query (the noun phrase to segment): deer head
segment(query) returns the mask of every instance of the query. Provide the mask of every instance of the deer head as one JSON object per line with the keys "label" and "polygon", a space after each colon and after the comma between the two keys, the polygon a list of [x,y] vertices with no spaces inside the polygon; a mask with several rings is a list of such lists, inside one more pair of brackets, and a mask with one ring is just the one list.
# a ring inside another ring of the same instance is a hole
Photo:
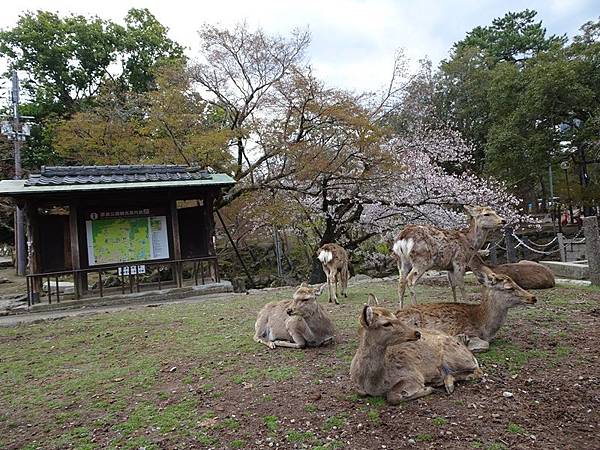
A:
{"label": "deer head", "polygon": [[400,320],[396,318],[394,314],[384,308],[365,305],[360,318],[360,322],[363,332],[367,333],[367,338],[373,342],[385,346],[394,345],[420,339],[421,335],[419,331],[405,324]]}
{"label": "deer head", "polygon": [[471,217],[480,228],[490,230],[499,228],[506,224],[506,220],[498,215],[494,210],[488,207],[484,206],[469,206],[465,205],[464,208],[465,210]]}
{"label": "deer head", "polygon": [[535,304],[537,299],[534,295],[523,289],[519,286],[507,275],[494,273],[489,269],[485,270],[475,272],[476,274],[478,281],[491,291],[489,297],[505,306],[509,308],[525,304]]}
{"label": "deer head", "polygon": [[321,294],[326,284],[321,285],[319,289],[309,287],[307,283],[302,283],[300,287],[296,291],[293,296],[293,300],[291,305],[286,311],[288,315],[295,315],[305,317],[307,317],[317,312],[318,306],[315,299]]}

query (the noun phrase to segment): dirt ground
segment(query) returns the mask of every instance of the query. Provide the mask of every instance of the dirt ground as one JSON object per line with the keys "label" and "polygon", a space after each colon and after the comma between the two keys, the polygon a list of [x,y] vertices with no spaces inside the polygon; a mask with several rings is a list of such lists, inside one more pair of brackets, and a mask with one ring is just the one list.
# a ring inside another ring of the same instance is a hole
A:
{"label": "dirt ground", "polygon": [[[166,449],[185,448],[230,449],[238,448],[387,449],[596,449],[600,448],[600,289],[561,287],[536,293],[539,300],[536,306],[512,310],[488,353],[477,356],[486,374],[482,380],[459,384],[451,396],[439,389],[427,397],[397,406],[389,406],[380,398],[358,398],[349,382],[349,364],[357,346],[357,316],[368,292],[391,300],[395,294],[394,282],[355,285],[340,306],[327,305],[338,331],[335,346],[304,350],[282,349],[270,350],[251,341],[256,312],[265,302],[288,297],[292,291],[280,291],[190,305],[172,305],[0,329],[0,448],[95,448]],[[451,291],[446,285],[419,286],[420,301],[447,300]],[[479,288],[474,282],[469,285],[470,296],[476,298]]]}

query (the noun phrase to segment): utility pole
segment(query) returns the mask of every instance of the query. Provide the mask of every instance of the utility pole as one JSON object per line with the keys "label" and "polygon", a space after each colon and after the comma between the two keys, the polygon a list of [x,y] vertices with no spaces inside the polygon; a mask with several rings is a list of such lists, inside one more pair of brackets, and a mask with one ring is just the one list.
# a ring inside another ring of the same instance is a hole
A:
{"label": "utility pole", "polygon": [[[14,161],[15,165],[14,172],[14,179],[18,180],[22,178],[21,148],[22,144],[30,133],[30,127],[28,123],[21,125],[18,107],[19,107],[19,83],[17,71],[13,69],[12,78],[11,98],[12,116],[12,124],[6,120],[2,124],[2,133],[14,142]],[[26,250],[23,209],[17,205],[15,212],[14,225],[16,260],[16,274],[23,277],[26,273]]]}

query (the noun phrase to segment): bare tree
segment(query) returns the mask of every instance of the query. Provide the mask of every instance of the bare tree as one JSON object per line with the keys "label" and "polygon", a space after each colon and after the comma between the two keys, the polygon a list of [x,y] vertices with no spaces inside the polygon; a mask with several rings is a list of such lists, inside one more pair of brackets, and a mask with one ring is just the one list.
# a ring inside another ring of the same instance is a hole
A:
{"label": "bare tree", "polygon": [[249,174],[252,178],[253,168],[268,159],[270,155],[262,154],[258,156],[258,161],[250,160],[248,148],[248,132],[247,122],[254,114],[266,115],[269,104],[269,95],[275,85],[290,73],[293,67],[301,64],[310,39],[309,32],[295,29],[288,38],[267,35],[260,29],[252,32],[244,22],[230,30],[211,25],[205,25],[199,32],[202,43],[201,50],[201,61],[191,67],[192,77],[205,92],[206,100],[222,110],[224,125],[235,132],[231,144],[235,149],[237,161],[236,179],[240,179]]}

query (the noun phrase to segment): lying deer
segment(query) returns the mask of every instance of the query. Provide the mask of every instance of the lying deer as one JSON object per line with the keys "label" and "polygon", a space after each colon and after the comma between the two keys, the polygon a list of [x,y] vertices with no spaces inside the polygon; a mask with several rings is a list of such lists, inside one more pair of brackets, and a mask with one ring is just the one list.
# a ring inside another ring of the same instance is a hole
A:
{"label": "lying deer", "polygon": [[481,271],[486,268],[495,273],[507,275],[523,289],[546,289],[555,287],[555,278],[553,272],[547,267],[534,261],[523,260],[516,263],[511,263],[496,265],[484,262],[480,255],[485,253],[481,251],[474,255],[469,264],[472,271]]}
{"label": "lying deer", "polygon": [[349,276],[349,261],[347,253],[344,248],[334,243],[329,243],[322,246],[317,252],[318,258],[321,262],[326,276],[329,292],[329,303],[333,300],[335,304],[339,304],[337,299],[338,287],[337,288],[338,279],[341,283],[341,293],[347,298],[347,287]]}
{"label": "lying deer", "polygon": [[482,374],[476,359],[463,343],[457,339],[436,331],[426,330],[418,331],[399,320],[389,311],[384,308],[365,305],[360,317],[359,346],[351,363],[350,376],[360,395],[385,395],[389,404],[397,404],[405,400],[413,400],[430,394],[435,386],[444,385],[449,394],[453,392],[455,381],[479,378]]}
{"label": "lying deer", "polygon": [[506,223],[504,219],[497,215],[491,208],[478,206],[474,207],[464,206],[470,217],[470,222],[468,228],[461,230],[444,230],[428,225],[407,225],[399,234],[395,240],[393,247],[393,252],[398,258],[399,279],[398,292],[400,309],[402,308],[407,283],[411,294],[411,304],[416,305],[415,285],[426,271],[432,269],[447,270],[454,301],[457,302],[456,287],[459,287],[463,301],[466,300],[464,285],[464,275],[468,264],[471,258],[483,245],[489,232],[500,227]]}
{"label": "lying deer", "polygon": [[435,329],[453,336],[462,336],[471,351],[486,351],[489,347],[489,343],[493,338],[506,319],[508,309],[523,304],[535,304],[537,300],[535,296],[521,288],[509,276],[483,271],[476,273],[479,280],[484,286],[481,304],[447,303],[441,303],[423,304],[404,309],[398,310],[395,314],[397,318],[409,324],[420,328]]}
{"label": "lying deer", "polygon": [[301,348],[322,346],[333,342],[334,336],[334,327],[325,309],[316,302],[316,297],[320,295],[324,287],[324,283],[318,291],[310,287],[305,282],[294,293],[293,299],[269,303],[260,310],[255,326],[254,340],[267,346],[272,349],[279,347]]}

